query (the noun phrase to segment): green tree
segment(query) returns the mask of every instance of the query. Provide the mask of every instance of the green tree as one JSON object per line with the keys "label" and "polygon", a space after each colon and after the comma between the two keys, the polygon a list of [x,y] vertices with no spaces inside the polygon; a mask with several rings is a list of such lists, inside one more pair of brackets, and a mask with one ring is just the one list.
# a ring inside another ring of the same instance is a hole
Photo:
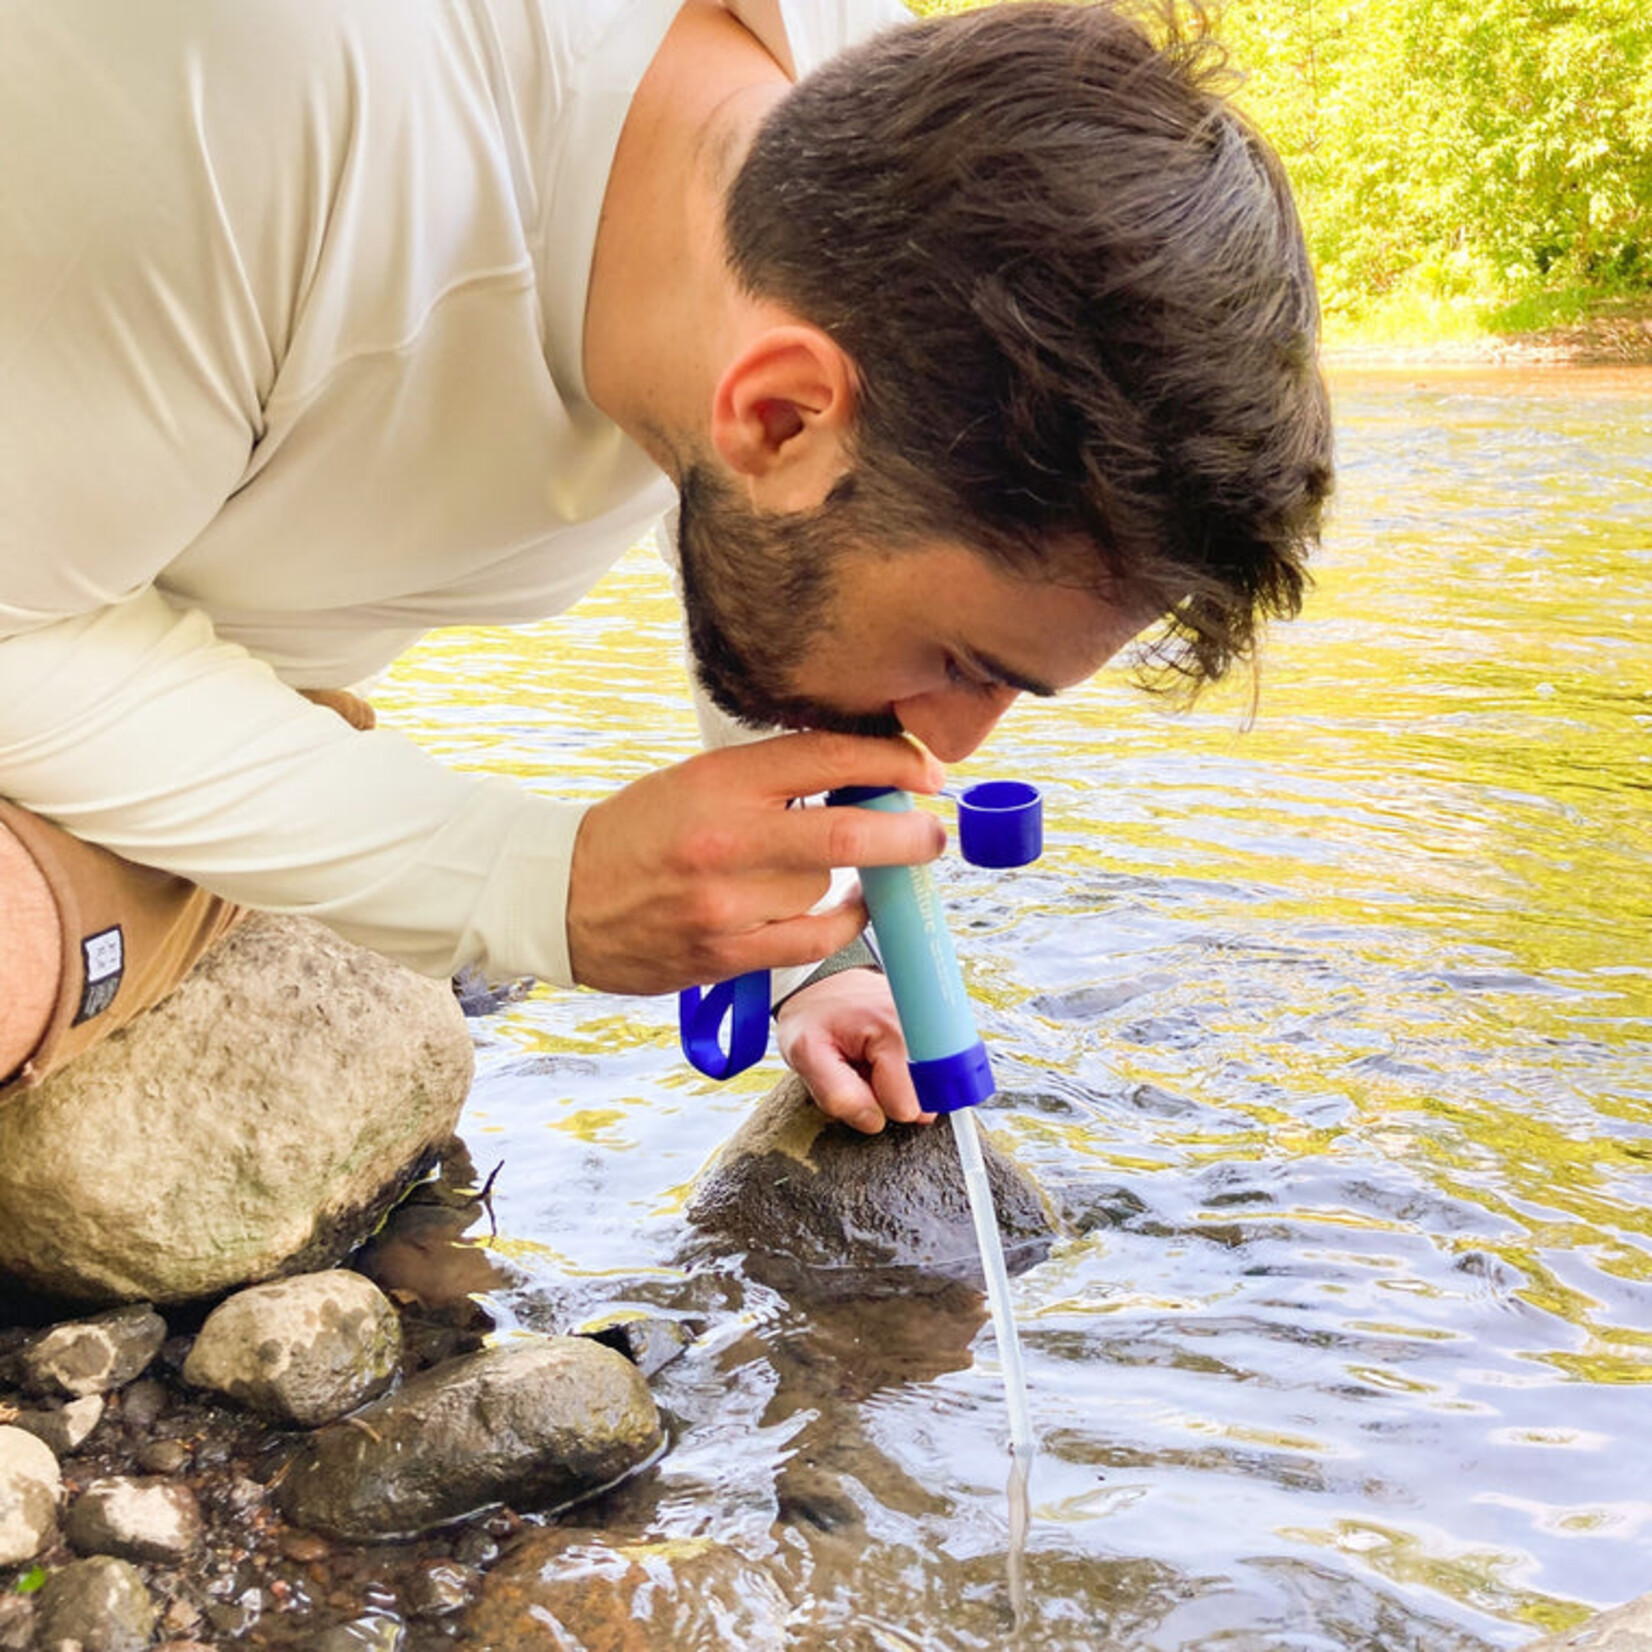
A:
{"label": "green tree", "polygon": [[[1652,285],[1652,0],[1204,0],[1245,78],[1238,96],[1286,159],[1302,208],[1328,310],[1355,313],[1391,292],[1412,288],[1430,295],[1512,299],[1556,285],[1612,291]],[[982,0],[913,0],[923,12],[966,10]]]}
{"label": "green tree", "polygon": [[1437,292],[1523,292],[1557,280],[1609,289],[1652,281],[1652,15],[1637,0],[1226,0],[1218,28],[1248,76],[1240,96],[1282,152],[1298,190],[1329,308],[1349,310],[1409,282]]}

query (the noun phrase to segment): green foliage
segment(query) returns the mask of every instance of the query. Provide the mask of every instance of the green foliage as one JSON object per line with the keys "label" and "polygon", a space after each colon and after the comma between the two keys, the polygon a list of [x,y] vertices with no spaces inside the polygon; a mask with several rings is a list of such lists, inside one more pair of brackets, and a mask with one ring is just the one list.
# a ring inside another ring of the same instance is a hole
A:
{"label": "green foliage", "polygon": [[[1554,288],[1604,293],[1652,287],[1652,0],[1204,0],[1245,79],[1239,97],[1285,159],[1299,197],[1328,313],[1357,317],[1378,304],[1411,318],[1432,314],[1444,327]],[[923,13],[966,10],[982,0],[912,0]]]}
{"label": "green foliage", "polygon": [[1642,0],[1225,0],[1218,29],[1248,76],[1240,98],[1279,148],[1297,187],[1328,310],[1352,313],[1401,288],[1445,301],[1466,295],[1515,298],[1557,283],[1609,291],[1652,284],[1652,17]]}

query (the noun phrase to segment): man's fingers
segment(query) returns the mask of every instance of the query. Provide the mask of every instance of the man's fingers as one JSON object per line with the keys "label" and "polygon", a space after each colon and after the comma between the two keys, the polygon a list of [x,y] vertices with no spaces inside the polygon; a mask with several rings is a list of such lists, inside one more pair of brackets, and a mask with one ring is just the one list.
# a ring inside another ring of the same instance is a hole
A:
{"label": "man's fingers", "polygon": [[880,1108],[887,1118],[901,1123],[915,1123],[924,1117],[913,1083],[906,1057],[904,1042],[897,1040],[881,1041],[873,1054],[870,1078],[872,1091]]}
{"label": "man's fingers", "polygon": [[721,945],[716,963],[718,974],[709,979],[719,979],[761,968],[783,968],[815,964],[850,944],[863,932],[866,911],[860,901],[849,901],[819,912],[765,924],[741,934],[729,936]]}
{"label": "man's fingers", "polygon": [[945,781],[944,766],[918,744],[907,738],[873,738],[807,730],[736,747],[724,748],[716,754],[719,763],[747,764],[769,795],[781,799],[808,796],[846,785],[887,786],[923,793],[938,792]]}
{"label": "man's fingers", "polygon": [[880,1133],[885,1126],[885,1114],[867,1084],[851,1068],[840,1068],[832,1083],[821,1082],[811,1087],[817,1108],[829,1118],[867,1134]]}
{"label": "man's fingers", "polygon": [[926,864],[945,852],[947,837],[945,826],[933,815],[919,808],[894,811],[846,806],[794,809],[774,826],[769,858],[773,864],[789,867],[821,867],[840,868]]}

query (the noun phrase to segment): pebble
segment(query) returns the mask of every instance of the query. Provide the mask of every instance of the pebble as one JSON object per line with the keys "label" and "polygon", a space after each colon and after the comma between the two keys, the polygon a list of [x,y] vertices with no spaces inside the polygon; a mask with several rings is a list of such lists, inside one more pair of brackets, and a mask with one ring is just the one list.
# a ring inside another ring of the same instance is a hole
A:
{"label": "pebble", "polygon": [[120,1396],[120,1417],[129,1434],[142,1434],[150,1430],[167,1407],[168,1397],[165,1385],[153,1379],[140,1379],[124,1389]]}
{"label": "pebble", "polygon": [[424,1619],[440,1618],[458,1612],[474,1599],[481,1585],[482,1574],[474,1569],[449,1561],[426,1562],[415,1571],[405,1587],[406,1605],[411,1616]]}
{"label": "pebble", "polygon": [[279,1551],[287,1558],[299,1564],[313,1564],[325,1560],[332,1551],[332,1545],[324,1538],[317,1534],[295,1529],[289,1529],[282,1532],[278,1541]]}
{"label": "pebble", "polygon": [[191,1455],[189,1449],[182,1441],[173,1438],[143,1442],[137,1449],[136,1455],[139,1466],[151,1474],[166,1476],[176,1475],[188,1465]]}

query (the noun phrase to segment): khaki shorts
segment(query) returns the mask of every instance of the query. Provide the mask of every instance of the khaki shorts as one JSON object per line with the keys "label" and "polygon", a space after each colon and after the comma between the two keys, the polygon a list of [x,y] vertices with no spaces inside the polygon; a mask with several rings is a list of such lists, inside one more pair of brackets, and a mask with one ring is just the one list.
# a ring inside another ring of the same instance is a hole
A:
{"label": "khaki shorts", "polygon": [[[56,905],[64,941],[58,998],[43,1040],[18,1072],[0,1076],[0,1103],[16,1090],[33,1086],[167,996],[204,954],[242,920],[250,910],[207,893],[183,878],[134,864],[106,850],[88,844],[13,803],[0,798],[0,823],[11,831],[40,868]],[[301,690],[305,697],[337,714],[357,730],[369,730],[377,723],[373,706],[350,690]]]}
{"label": "khaki shorts", "polygon": [[11,831],[38,865],[55,902],[64,941],[57,1001],[42,1041],[18,1073],[0,1077],[0,1102],[15,1090],[33,1086],[167,996],[200,957],[237,924],[248,910],[204,891],[180,877],[134,864],[104,849],[84,843],[62,829],[8,801],[0,800],[0,824]]}

